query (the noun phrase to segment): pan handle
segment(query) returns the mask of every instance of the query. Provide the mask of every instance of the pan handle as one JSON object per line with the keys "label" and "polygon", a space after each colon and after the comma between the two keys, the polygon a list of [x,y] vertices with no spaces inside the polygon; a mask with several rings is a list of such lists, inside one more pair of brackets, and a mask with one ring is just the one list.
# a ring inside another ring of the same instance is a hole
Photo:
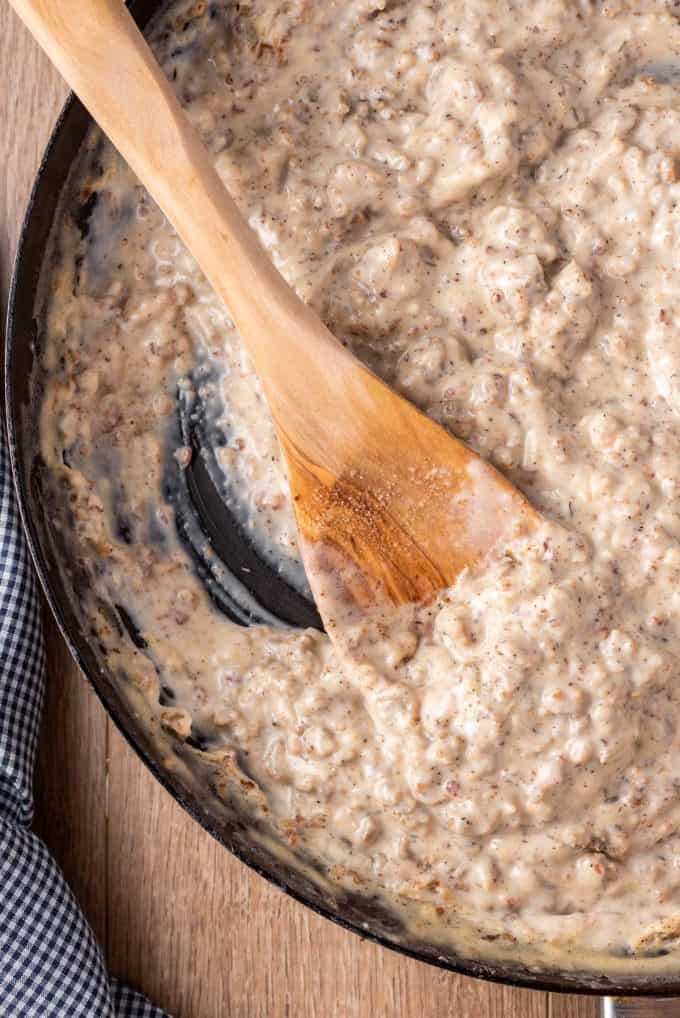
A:
{"label": "pan handle", "polygon": [[680,1018],[680,998],[660,998],[608,997],[602,999],[601,1012],[601,1018]]}

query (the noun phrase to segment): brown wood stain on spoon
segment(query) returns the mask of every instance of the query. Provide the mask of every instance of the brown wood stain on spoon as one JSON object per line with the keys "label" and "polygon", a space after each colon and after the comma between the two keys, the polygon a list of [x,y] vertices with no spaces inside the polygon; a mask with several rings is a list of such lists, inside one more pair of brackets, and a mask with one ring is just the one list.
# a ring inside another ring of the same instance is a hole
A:
{"label": "brown wood stain on spoon", "polygon": [[11,0],[17,12],[173,224],[231,314],[263,384],[284,453],[309,580],[325,622],[334,611],[328,591],[333,587],[350,604],[365,607],[376,601],[398,604],[427,600],[452,583],[462,568],[480,560],[496,543],[532,528],[539,517],[523,496],[488,464],[390,389],[338,343],[313,311],[298,298],[274,267],[220,181],[210,157],[193,130],[143,38],[121,0],[90,0],[85,17],[79,0]]}

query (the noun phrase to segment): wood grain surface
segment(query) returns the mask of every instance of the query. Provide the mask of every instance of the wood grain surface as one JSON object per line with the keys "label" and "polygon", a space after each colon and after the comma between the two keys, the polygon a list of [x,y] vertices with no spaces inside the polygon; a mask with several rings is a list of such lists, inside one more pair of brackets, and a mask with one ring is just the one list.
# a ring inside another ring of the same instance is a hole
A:
{"label": "wood grain surface", "polygon": [[[36,776],[37,828],[57,858],[102,943],[112,972],[137,986],[179,1018],[483,1018],[595,1018],[599,1011],[594,1000],[498,987],[435,970],[369,944],[318,917],[275,890],[233,858],[197,826],[155,781],[121,738],[69,656],[51,620],[46,618],[48,653],[48,693]],[[11,261],[31,183],[50,129],[67,90],[6,4],[0,5],[0,155],[0,299],[4,314]]]}

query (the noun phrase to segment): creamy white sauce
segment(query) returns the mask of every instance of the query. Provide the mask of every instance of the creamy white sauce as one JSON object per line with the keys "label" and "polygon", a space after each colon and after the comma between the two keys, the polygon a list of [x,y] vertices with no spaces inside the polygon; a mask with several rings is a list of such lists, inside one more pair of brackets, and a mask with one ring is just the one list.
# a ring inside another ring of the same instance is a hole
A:
{"label": "creamy white sauce", "polygon": [[[60,507],[55,521],[103,601],[125,604],[149,645],[143,653],[100,623],[110,665],[125,671],[154,703],[164,686],[164,722],[185,739],[195,726],[215,745],[237,750],[284,836],[322,861],[335,881],[380,891],[434,937],[452,938],[476,952],[483,936],[507,952],[529,951],[538,962],[575,952],[584,966],[606,967],[615,955],[675,950],[680,930],[680,334],[676,307],[680,284],[680,91],[633,76],[635,69],[680,53],[680,24],[661,0],[474,0],[312,2],[257,0],[234,7],[181,0],[153,28],[154,47],[227,185],[281,272],[338,336],[397,389],[502,469],[550,520],[538,534],[500,549],[494,561],[464,576],[437,604],[410,614],[392,634],[366,626],[351,634],[355,666],[343,669],[323,634],[234,627],[213,609],[175,535],[172,512],[161,496],[163,446],[175,418],[175,395],[199,359],[211,364],[227,440],[219,458],[258,542],[283,561],[297,561],[296,531],[273,425],[240,339],[192,260],[133,177],[96,132],[89,137],[58,234],[47,302],[42,447]],[[83,239],[71,214],[94,190],[98,199]]]}

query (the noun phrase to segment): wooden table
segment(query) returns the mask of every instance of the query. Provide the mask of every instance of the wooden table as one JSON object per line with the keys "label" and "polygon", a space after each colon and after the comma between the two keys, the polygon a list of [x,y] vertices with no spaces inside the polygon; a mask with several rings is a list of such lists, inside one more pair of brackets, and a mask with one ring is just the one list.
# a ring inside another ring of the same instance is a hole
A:
{"label": "wooden table", "polygon": [[[61,865],[104,949],[112,972],[140,988],[179,1018],[554,1018],[595,1018],[599,1010],[594,1000],[497,987],[435,970],[360,940],[296,904],[240,864],[193,822],[155,781],[120,736],[68,654],[50,618],[46,619],[49,679],[36,782],[37,811],[36,826]],[[5,308],[10,266],[27,197],[50,128],[67,91],[5,3],[0,8],[0,144],[2,175],[0,194],[0,302]]]}

